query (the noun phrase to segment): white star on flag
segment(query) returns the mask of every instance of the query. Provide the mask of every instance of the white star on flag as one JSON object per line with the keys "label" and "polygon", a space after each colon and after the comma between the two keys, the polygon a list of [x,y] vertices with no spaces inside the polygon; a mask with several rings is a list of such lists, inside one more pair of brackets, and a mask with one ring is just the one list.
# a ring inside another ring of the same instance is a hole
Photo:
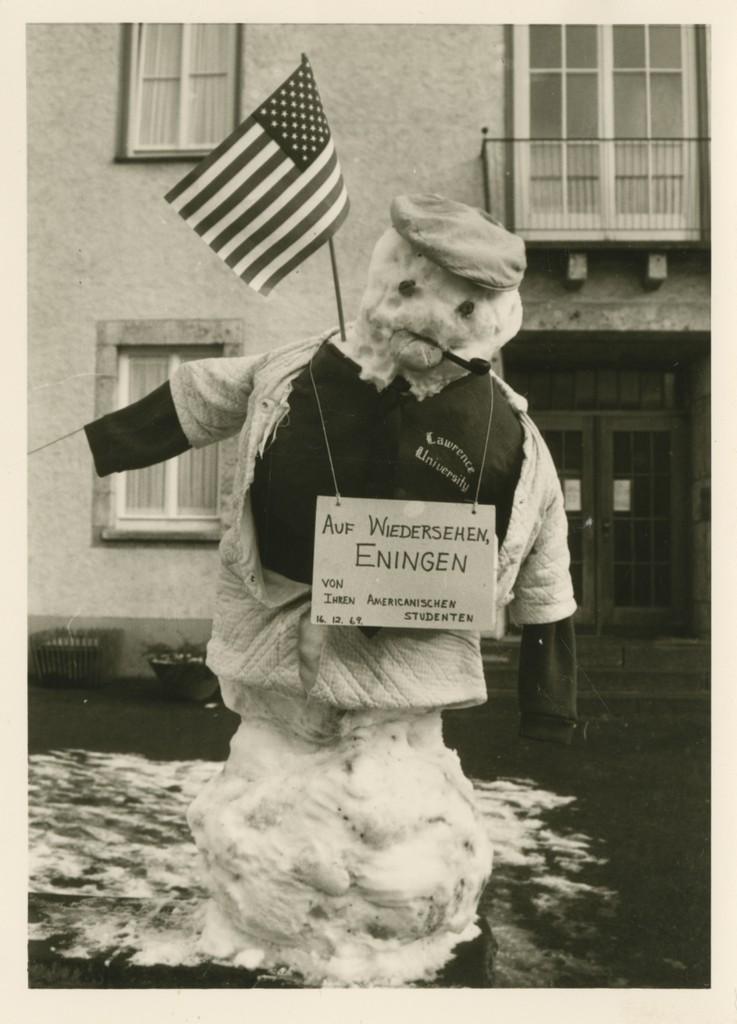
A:
{"label": "white star on flag", "polygon": [[[338,159],[309,61],[303,53],[301,65],[260,107],[166,194],[165,199],[235,273],[261,294],[267,295],[277,283],[331,237],[345,220],[350,206]],[[314,127],[295,103],[284,100],[296,82],[302,87],[318,117],[319,145],[307,146],[314,137]],[[277,123],[272,118],[277,105],[290,106],[290,122]]]}

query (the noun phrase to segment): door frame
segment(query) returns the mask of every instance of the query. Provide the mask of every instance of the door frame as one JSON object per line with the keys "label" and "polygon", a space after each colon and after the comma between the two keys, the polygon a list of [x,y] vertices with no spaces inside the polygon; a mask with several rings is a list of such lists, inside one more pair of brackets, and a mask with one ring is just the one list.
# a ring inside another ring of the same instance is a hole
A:
{"label": "door frame", "polygon": [[[597,481],[599,518],[597,534],[599,566],[597,604],[600,629],[604,631],[627,627],[653,631],[660,627],[671,629],[686,626],[688,547],[687,516],[687,423],[685,415],[671,412],[646,412],[618,413],[609,411],[598,416],[597,450],[600,461]],[[670,521],[671,527],[671,607],[617,607],[614,603],[614,545],[613,512],[610,507],[614,476],[612,435],[616,431],[638,431],[669,430],[671,435]],[[677,559],[673,557],[676,552],[681,553]]]}
{"label": "door frame", "polygon": [[[582,432],[581,510],[582,522],[582,596],[576,616],[576,623],[598,634],[623,630],[653,632],[660,628],[679,629],[687,624],[689,545],[687,500],[688,492],[688,419],[685,413],[654,410],[630,411],[602,410],[556,411],[540,410],[533,417],[540,430],[574,430]],[[614,536],[611,500],[613,481],[613,446],[611,440],[614,430],[653,430],[666,429],[671,431],[671,591],[671,607],[617,607],[614,603]],[[680,552],[680,556],[674,563],[673,552]]]}

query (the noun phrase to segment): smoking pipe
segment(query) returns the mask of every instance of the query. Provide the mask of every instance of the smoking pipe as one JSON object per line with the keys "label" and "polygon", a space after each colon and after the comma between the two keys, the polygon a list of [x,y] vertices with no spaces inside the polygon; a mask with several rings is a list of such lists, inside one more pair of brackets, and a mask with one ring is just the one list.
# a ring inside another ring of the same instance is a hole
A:
{"label": "smoking pipe", "polygon": [[[448,350],[442,350],[444,358],[477,375],[487,375],[491,368],[491,363],[487,361],[477,357],[467,360]],[[433,338],[414,332],[415,336],[437,348],[441,347]]]}
{"label": "smoking pipe", "polygon": [[475,357],[470,360],[466,360],[450,351],[443,351],[444,358],[478,375],[485,375],[491,370],[491,363],[480,358]]}

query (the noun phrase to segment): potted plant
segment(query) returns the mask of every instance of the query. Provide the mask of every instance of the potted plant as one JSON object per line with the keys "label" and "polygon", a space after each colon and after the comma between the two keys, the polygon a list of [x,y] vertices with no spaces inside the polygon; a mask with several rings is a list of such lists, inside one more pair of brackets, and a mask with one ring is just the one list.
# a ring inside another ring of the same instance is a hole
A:
{"label": "potted plant", "polygon": [[219,690],[217,678],[205,664],[205,644],[194,644],[186,641],[175,647],[165,643],[156,643],[146,647],[145,655],[158,680],[162,694],[173,699],[199,701],[210,700],[218,694]]}

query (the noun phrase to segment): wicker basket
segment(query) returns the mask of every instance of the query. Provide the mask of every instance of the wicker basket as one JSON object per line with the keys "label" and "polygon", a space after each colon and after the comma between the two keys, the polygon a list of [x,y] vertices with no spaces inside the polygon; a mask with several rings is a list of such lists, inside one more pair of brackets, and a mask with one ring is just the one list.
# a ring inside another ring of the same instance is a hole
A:
{"label": "wicker basket", "polygon": [[111,659],[116,632],[97,629],[75,629],[56,628],[31,635],[31,652],[36,677],[43,685],[60,686],[97,686],[109,675]]}

